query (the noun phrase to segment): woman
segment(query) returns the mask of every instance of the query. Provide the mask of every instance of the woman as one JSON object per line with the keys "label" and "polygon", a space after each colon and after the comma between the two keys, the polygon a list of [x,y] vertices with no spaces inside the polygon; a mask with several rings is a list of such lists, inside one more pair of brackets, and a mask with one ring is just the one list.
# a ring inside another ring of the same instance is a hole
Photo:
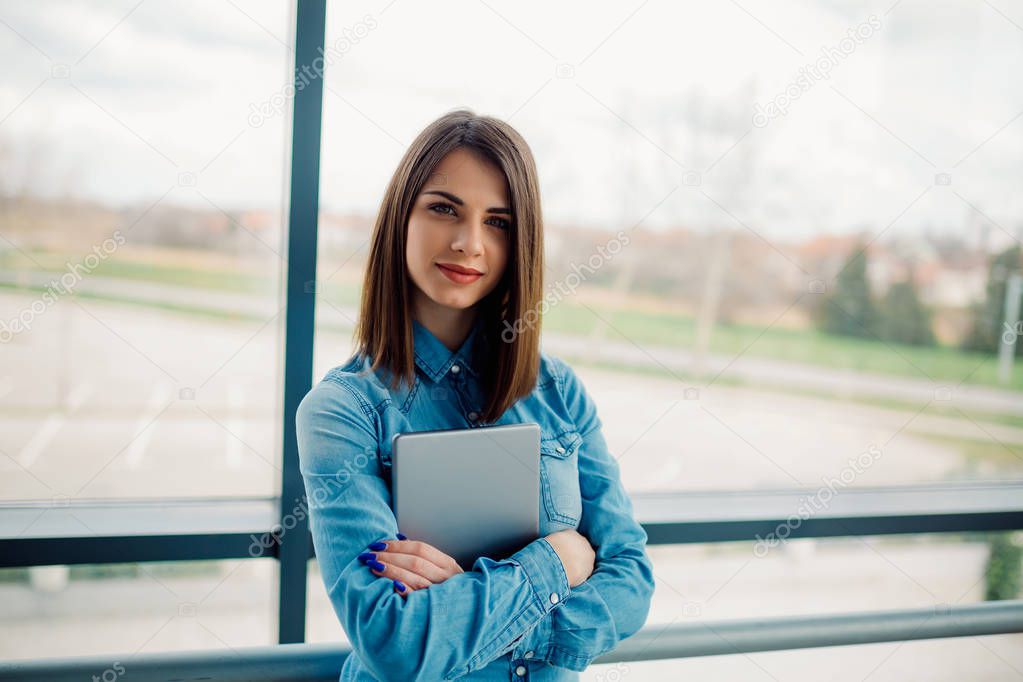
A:
{"label": "woman", "polygon": [[[543,236],[538,179],[532,154],[522,137],[505,122],[458,109],[433,122],[412,143],[389,182],[374,229],[352,358],[332,370],[305,396],[297,411],[298,442],[315,549],[327,593],[354,650],[343,665],[340,680],[524,680],[571,680],[595,658],[638,630],[646,618],[654,585],[644,529],[632,518],[632,505],[620,482],[618,465],[605,444],[595,404],[570,366],[539,349],[538,315],[543,289]],[[400,534],[390,504],[391,438],[398,432],[534,422],[541,426],[541,537],[509,557],[480,557],[467,572],[439,549]]]}

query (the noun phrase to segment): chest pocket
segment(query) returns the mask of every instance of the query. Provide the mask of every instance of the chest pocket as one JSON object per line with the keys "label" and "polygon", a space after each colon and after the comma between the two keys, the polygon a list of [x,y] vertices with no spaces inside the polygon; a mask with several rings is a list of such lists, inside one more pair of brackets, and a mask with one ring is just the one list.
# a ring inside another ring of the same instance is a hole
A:
{"label": "chest pocket", "polygon": [[573,527],[577,527],[581,517],[582,510],[578,463],[579,449],[582,443],[582,437],[575,431],[566,431],[560,434],[543,432],[540,445],[541,463],[540,477],[544,508],[549,521],[561,523]]}

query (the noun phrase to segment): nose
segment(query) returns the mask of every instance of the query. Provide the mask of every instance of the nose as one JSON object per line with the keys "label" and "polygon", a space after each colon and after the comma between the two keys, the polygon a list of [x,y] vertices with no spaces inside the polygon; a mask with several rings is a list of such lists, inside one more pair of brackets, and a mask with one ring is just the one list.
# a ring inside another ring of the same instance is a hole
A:
{"label": "nose", "polygon": [[460,251],[467,256],[477,256],[482,254],[483,250],[483,216],[473,216],[459,224],[450,248],[454,251]]}

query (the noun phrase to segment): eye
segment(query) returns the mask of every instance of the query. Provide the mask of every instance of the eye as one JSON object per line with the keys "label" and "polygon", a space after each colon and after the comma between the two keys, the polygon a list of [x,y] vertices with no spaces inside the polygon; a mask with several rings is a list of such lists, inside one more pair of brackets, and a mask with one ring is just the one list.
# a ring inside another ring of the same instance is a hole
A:
{"label": "eye", "polygon": [[[453,216],[457,215],[456,209],[452,204],[444,202],[437,202],[427,206],[427,210],[443,215]],[[498,217],[491,217],[487,222],[503,230],[507,230],[511,228],[511,221]]]}
{"label": "eye", "polygon": [[429,210],[445,215],[455,215],[454,208],[451,204],[440,202],[439,203],[435,203],[428,206],[428,210]]}

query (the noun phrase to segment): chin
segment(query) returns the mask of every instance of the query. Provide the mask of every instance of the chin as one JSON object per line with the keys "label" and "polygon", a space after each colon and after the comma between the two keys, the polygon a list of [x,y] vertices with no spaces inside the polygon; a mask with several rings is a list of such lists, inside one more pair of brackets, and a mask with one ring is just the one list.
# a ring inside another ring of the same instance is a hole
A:
{"label": "chin", "polygon": [[433,292],[429,297],[437,304],[451,308],[462,309],[466,309],[476,304],[479,299],[474,296],[468,296],[464,294],[440,291],[442,292]]}
{"label": "chin", "polygon": [[472,299],[460,297],[455,299],[443,300],[438,301],[440,304],[448,307],[462,310],[470,308],[475,305],[478,301],[477,299]]}

